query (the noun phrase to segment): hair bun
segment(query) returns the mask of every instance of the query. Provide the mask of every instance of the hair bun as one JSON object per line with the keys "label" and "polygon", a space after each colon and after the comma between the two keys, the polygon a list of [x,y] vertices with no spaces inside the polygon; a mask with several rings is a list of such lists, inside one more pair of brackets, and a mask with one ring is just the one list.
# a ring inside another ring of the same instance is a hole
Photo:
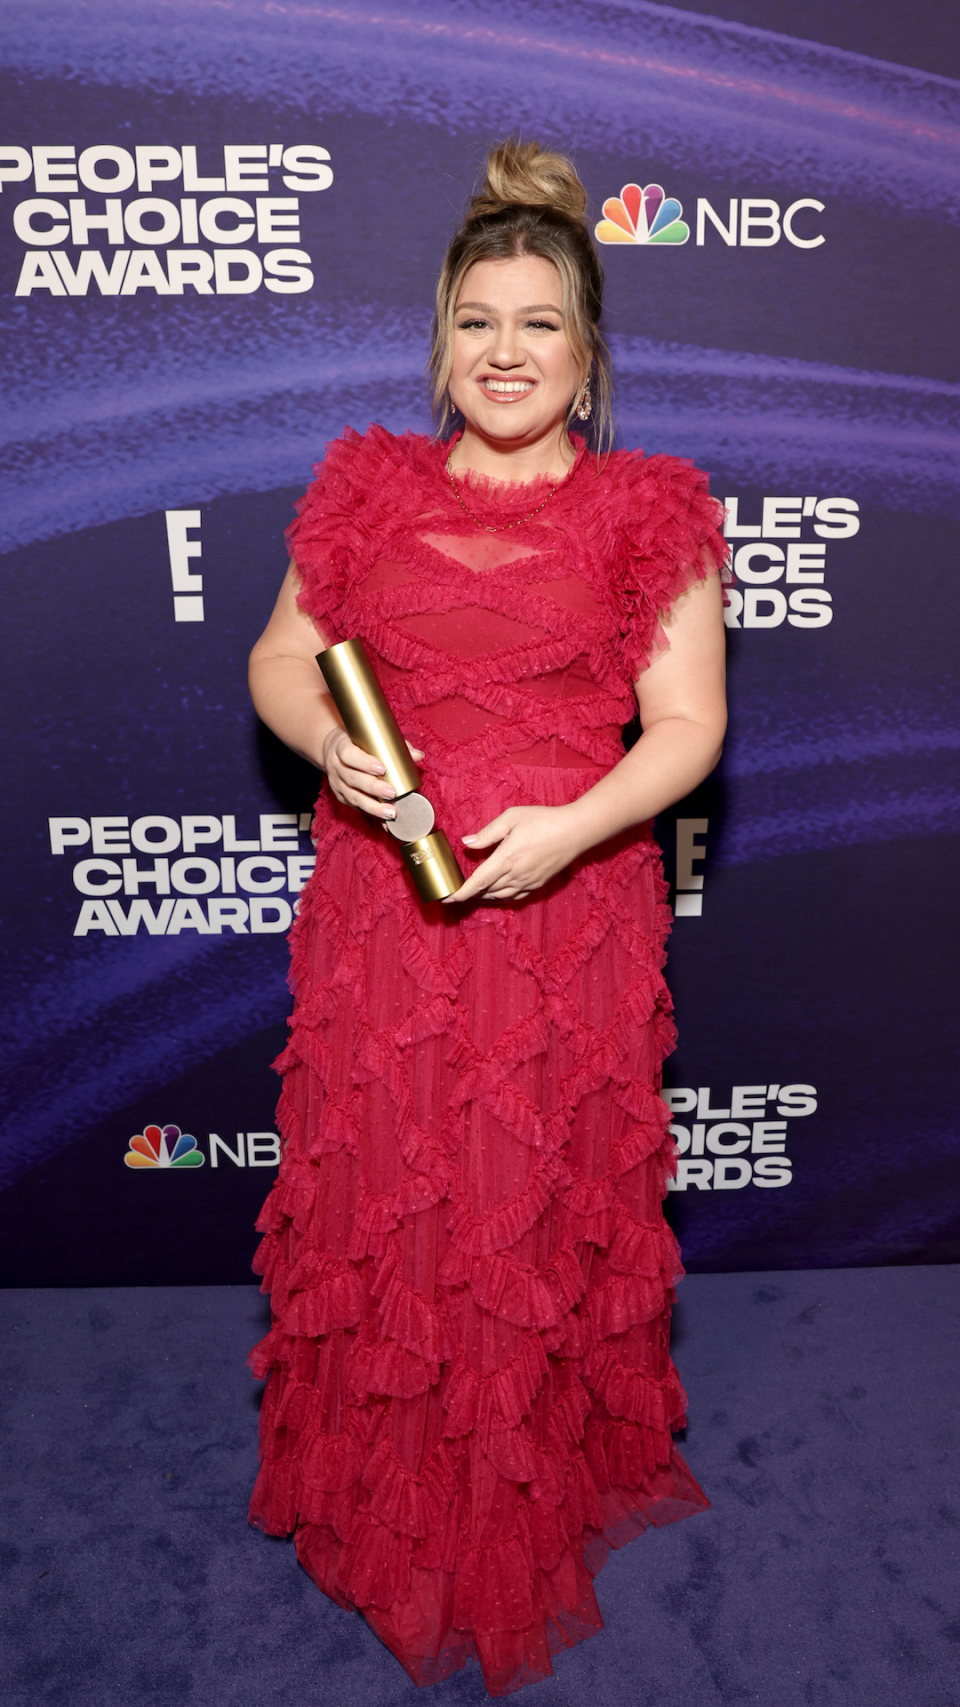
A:
{"label": "hair bun", "polygon": [[572,163],[564,155],[542,149],[538,143],[508,139],[492,150],[487,159],[485,180],[482,190],[472,198],[465,222],[467,228],[480,219],[516,205],[547,208],[573,221],[581,221],[586,211],[587,199],[585,189]]}

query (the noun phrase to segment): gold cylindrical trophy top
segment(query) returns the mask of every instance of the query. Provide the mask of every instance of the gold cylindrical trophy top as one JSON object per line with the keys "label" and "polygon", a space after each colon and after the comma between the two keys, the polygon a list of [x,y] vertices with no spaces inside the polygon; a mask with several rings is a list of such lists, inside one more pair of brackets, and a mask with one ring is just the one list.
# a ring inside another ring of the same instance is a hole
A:
{"label": "gold cylindrical trophy top", "polygon": [[354,744],[384,764],[387,779],[394,785],[398,798],[420,788],[420,776],[410,756],[407,746],[375,675],[362,640],[352,639],[332,646],[317,656],[317,661],[346,730]]}
{"label": "gold cylindrical trophy top", "polygon": [[346,730],[354,744],[381,761],[397,794],[397,819],[386,825],[403,844],[401,852],[422,901],[439,901],[459,890],[464,880],[446,835],[436,828],[424,833],[434,822],[432,805],[419,794],[420,777],[374,672],[363,642],[357,638],[334,645],[317,656],[317,661]]}
{"label": "gold cylindrical trophy top", "polygon": [[401,851],[420,898],[426,902],[441,900],[455,893],[462,887],[464,880],[447,837],[442,830],[436,829],[431,834],[403,846]]}

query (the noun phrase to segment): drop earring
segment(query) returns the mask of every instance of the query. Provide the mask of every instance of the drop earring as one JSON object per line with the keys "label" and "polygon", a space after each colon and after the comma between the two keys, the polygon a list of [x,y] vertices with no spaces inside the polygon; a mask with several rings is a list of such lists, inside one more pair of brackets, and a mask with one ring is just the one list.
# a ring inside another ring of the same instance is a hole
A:
{"label": "drop earring", "polygon": [[587,421],[590,417],[592,410],[592,399],[589,380],[584,387],[576,408],[576,414],[581,421]]}

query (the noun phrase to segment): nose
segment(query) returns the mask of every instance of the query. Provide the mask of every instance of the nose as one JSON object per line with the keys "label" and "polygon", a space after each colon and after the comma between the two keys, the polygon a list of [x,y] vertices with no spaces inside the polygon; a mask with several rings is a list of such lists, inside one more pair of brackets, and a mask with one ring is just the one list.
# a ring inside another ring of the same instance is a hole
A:
{"label": "nose", "polygon": [[495,337],[487,358],[491,366],[501,369],[511,369],[525,365],[526,353],[520,348],[516,329],[508,323],[501,323],[497,328]]}

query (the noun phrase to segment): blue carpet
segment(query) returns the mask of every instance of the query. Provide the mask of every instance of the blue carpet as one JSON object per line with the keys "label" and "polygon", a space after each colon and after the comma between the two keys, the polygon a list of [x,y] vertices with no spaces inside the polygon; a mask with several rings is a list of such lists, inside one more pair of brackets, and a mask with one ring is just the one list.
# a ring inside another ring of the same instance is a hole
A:
{"label": "blue carpet", "polygon": [[[693,1276],[683,1285],[674,1345],[692,1416],[684,1451],[715,1504],[706,1514],[644,1537],[611,1558],[597,1582],[606,1630],[556,1661],[556,1677],[521,1693],[523,1707],[742,1707],[955,1707],[960,1699],[960,1508],[957,1478],[959,1270],[932,1268]],[[314,1707],[451,1707],[488,1701],[476,1665],[427,1691],[417,1691],[361,1619],[326,1603],[297,1566],[292,1546],[247,1529],[244,1513],[255,1466],[256,1391],[244,1369],[246,1350],[262,1331],[264,1304],[252,1287],[8,1291],[0,1295],[3,1356],[3,1571],[5,1707]]]}

